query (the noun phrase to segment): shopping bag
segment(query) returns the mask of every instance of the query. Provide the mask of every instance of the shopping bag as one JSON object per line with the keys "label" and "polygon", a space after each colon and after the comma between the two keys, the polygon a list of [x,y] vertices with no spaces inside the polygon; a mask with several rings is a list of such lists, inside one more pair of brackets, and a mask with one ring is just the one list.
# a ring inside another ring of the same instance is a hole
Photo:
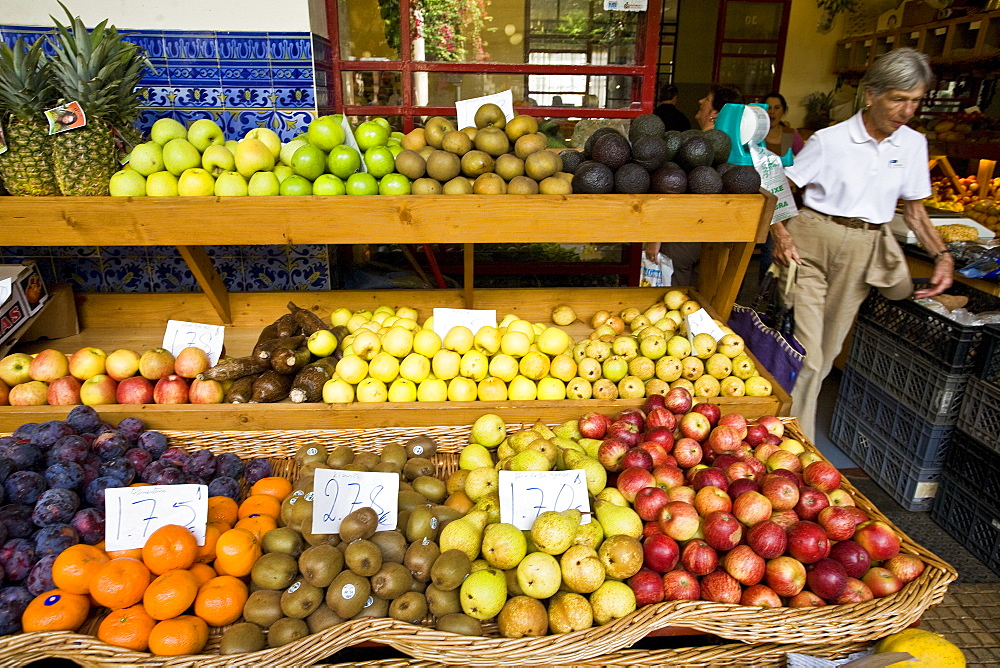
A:
{"label": "shopping bag", "polygon": [[672,259],[662,253],[658,253],[656,262],[649,260],[645,253],[642,254],[640,273],[640,287],[661,287],[670,286],[673,273]]}
{"label": "shopping bag", "polygon": [[[804,361],[805,350],[793,335],[794,324],[793,311],[787,303],[790,284],[781,286],[775,275],[770,286],[761,285],[768,288],[767,294],[760,294],[754,304],[755,308],[734,304],[728,324],[732,330],[743,338],[746,346],[763,366],[787,392],[791,392]],[[791,269],[786,275],[789,283],[794,282],[795,270]]]}

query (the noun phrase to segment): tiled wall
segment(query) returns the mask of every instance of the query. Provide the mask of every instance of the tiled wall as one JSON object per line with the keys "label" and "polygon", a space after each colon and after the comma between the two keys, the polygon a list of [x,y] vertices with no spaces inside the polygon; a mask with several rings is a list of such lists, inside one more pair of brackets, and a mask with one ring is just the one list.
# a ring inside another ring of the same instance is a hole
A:
{"label": "tiled wall", "polygon": [[[142,83],[150,89],[137,126],[146,132],[157,118],[168,116],[186,123],[202,118],[213,118],[222,127],[228,139],[238,139],[254,127],[270,127],[286,141],[303,131],[318,111],[329,114],[334,100],[329,62],[330,47],[327,39],[306,33],[194,32],[122,29],[128,40],[145,47],[154,69],[148,71]],[[25,258],[37,259],[45,280],[71,282],[77,290],[88,292],[186,292],[200,289],[174,247],[0,247],[0,262],[15,262]],[[316,290],[335,288],[327,246],[219,246],[206,249],[228,288],[233,291]],[[49,29],[23,26],[0,26],[0,38],[11,46],[20,36],[31,42]]]}

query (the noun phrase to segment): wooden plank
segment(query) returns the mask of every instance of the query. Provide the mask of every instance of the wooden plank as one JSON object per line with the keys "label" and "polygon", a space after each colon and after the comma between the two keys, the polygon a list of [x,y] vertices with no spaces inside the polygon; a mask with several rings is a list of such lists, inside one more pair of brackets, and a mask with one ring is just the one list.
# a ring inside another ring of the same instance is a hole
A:
{"label": "wooden plank", "polygon": [[716,292],[712,300],[713,306],[720,316],[721,320],[728,321],[735,300],[740,290],[742,281],[738,279],[744,276],[753,252],[755,244],[751,243],[733,243],[728,255],[728,261],[718,282]]}
{"label": "wooden plank", "polygon": [[232,319],[228,291],[209,257],[201,246],[191,246],[179,245],[177,249],[201,287],[212,306],[224,324],[232,324]]}
{"label": "wooden plank", "polygon": [[475,300],[474,291],[474,244],[467,243],[463,245],[463,290],[465,309],[471,309],[476,308],[474,304]]}

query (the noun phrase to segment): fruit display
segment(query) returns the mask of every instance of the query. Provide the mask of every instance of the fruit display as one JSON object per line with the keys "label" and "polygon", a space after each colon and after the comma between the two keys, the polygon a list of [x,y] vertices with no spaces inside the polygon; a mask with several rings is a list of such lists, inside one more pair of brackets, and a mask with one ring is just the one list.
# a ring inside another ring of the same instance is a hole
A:
{"label": "fruit display", "polygon": [[925,205],[929,207],[965,213],[992,230],[1000,220],[1000,214],[996,207],[996,200],[1000,191],[1000,177],[994,177],[981,189],[977,176],[973,175],[957,179],[966,192],[959,192],[947,177],[941,176],[932,179],[932,196],[925,200]]}
{"label": "fruit display", "polygon": [[933,116],[913,119],[910,123],[911,127],[925,135],[930,141],[966,141],[985,142],[1000,141],[1000,124],[996,119],[979,112],[970,113],[960,112],[938,114]]}

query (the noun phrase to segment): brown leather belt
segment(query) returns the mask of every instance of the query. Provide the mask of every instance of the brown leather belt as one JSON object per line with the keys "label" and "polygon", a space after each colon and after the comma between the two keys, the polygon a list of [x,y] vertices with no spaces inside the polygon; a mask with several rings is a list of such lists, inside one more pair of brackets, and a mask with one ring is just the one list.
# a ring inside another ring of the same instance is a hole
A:
{"label": "brown leather belt", "polygon": [[881,223],[871,223],[857,217],[848,217],[826,214],[818,211],[812,210],[819,215],[824,217],[837,224],[853,229],[872,230],[876,230],[881,227]]}

